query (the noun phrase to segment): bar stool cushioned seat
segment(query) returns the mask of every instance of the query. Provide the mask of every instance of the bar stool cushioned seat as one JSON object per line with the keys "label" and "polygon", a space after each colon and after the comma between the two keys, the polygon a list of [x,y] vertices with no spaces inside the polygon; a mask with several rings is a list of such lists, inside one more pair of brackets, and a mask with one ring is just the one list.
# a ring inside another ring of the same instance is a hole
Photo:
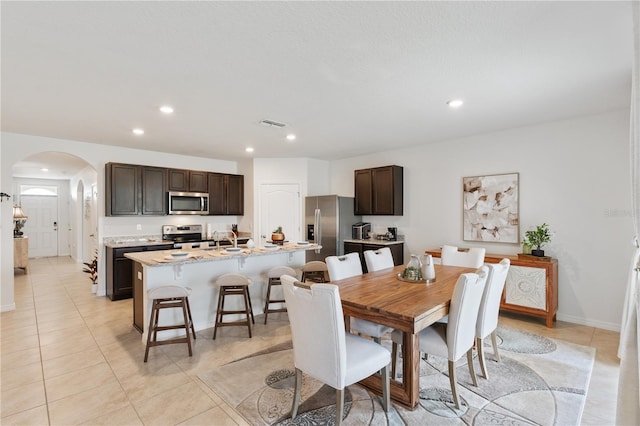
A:
{"label": "bar stool cushioned seat", "polygon": [[[177,285],[163,285],[148,290],[147,295],[152,304],[149,325],[147,332],[147,340],[145,352],[144,362],[147,362],[150,347],[169,344],[182,343],[187,343],[188,346],[189,356],[192,356],[192,349],[190,337],[190,329],[195,341],[196,336],[190,309],[188,297],[192,291],[190,288]],[[183,324],[179,324],[164,326],[159,326],[159,310],[168,308],[181,308],[183,312],[183,316],[184,320]],[[186,337],[157,341],[157,333],[160,331],[172,330],[184,328],[186,333]]]}
{"label": "bar stool cushioned seat", "polygon": [[328,283],[329,279],[328,268],[325,262],[321,261],[310,261],[305,264],[302,268],[302,274],[301,281],[304,282]]}
{"label": "bar stool cushioned seat", "polygon": [[280,276],[284,275],[297,276],[297,274],[295,270],[287,266],[277,266],[270,269],[267,274],[268,280],[267,292],[266,294],[264,312],[264,324],[267,324],[268,313],[285,312],[287,311],[286,307],[272,309],[268,306],[273,303],[278,303],[285,304],[284,294],[280,299],[270,299],[272,295],[271,292],[273,286],[281,285]]}
{"label": "bar stool cushioned seat", "polygon": [[[229,326],[242,326],[247,325],[250,339],[252,337],[251,324],[255,324],[249,291],[249,287],[251,280],[247,277],[241,274],[233,273],[229,273],[221,276],[216,280],[215,285],[219,288],[219,293],[213,337],[214,341],[215,340],[218,327]],[[235,296],[243,296],[244,306],[244,310],[224,310],[224,304],[226,296]],[[246,314],[246,321],[224,322],[223,315]]]}

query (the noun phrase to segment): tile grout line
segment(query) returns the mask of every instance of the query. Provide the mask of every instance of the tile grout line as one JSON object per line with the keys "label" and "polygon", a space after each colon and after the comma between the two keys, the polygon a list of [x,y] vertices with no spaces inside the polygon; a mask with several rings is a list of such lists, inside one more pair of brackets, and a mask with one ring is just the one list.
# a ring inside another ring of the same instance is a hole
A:
{"label": "tile grout line", "polygon": [[[49,402],[47,390],[44,373],[44,362],[43,358],[41,341],[40,336],[40,329],[38,317],[38,308],[36,302],[36,298],[33,285],[32,278],[32,274],[30,274],[28,278],[30,285],[30,289],[34,307],[34,313],[36,324],[38,343],[38,348],[40,359],[40,363],[42,378],[42,383],[45,399],[45,405],[47,413],[47,420],[49,425],[51,425],[51,420],[49,406]],[[33,273],[33,270],[30,271]]]}
{"label": "tile grout line", "polygon": [[[115,372],[111,364],[105,354],[102,347],[96,339],[95,335],[92,330],[87,323],[84,315],[78,308],[76,301],[72,296],[67,287],[67,284],[64,284],[65,290],[70,298],[74,306],[95,343],[96,347],[103,357],[119,387],[124,394],[131,407],[134,411],[140,423],[144,424],[140,415],[129,395],[124,388],[122,383]],[[90,422],[95,419],[102,416],[103,414],[98,415],[98,416],[88,419],[87,422]],[[103,297],[101,296],[94,296],[97,297]]]}

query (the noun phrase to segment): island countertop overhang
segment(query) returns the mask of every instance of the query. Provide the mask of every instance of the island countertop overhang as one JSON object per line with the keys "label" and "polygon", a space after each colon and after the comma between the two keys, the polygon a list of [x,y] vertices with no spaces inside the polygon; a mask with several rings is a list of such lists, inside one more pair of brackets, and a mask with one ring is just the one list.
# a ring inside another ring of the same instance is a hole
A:
{"label": "island countertop overhang", "polygon": [[[197,248],[182,250],[175,249],[171,250],[167,250],[125,253],[126,257],[147,267],[164,266],[183,264],[240,259],[258,256],[265,256],[286,253],[292,253],[310,250],[318,250],[323,247],[314,243],[307,245],[289,245],[279,246],[277,250],[269,250],[257,247],[252,249],[245,248],[239,253],[229,253],[224,249],[218,250]],[[171,253],[182,252],[188,253],[184,258],[172,258]]]}

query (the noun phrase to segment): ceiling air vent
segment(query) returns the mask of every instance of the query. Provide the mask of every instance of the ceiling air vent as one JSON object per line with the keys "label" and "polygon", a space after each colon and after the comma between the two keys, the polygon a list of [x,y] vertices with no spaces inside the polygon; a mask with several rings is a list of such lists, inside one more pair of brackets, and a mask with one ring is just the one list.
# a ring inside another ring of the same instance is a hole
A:
{"label": "ceiling air vent", "polygon": [[267,127],[276,127],[280,128],[285,127],[285,124],[271,120],[266,119],[261,121],[260,120],[260,124]]}

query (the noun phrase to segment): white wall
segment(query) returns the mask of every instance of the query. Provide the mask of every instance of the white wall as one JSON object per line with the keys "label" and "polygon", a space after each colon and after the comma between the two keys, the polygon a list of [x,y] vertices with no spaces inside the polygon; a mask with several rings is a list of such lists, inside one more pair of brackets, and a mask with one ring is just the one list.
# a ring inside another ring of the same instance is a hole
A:
{"label": "white wall", "polygon": [[[71,256],[75,259],[79,261],[89,262],[93,254],[89,235],[98,235],[98,203],[99,197],[94,202],[92,191],[93,186],[98,184],[97,171],[88,165],[75,176],[69,180],[70,203],[70,214],[72,221]],[[85,217],[83,213],[83,204],[87,198],[91,199],[90,208],[94,210],[89,213],[89,217]],[[79,183],[82,183],[82,188],[83,194],[78,200],[77,191]],[[102,191],[98,190],[98,197],[100,196]]]}
{"label": "white wall", "polygon": [[353,196],[353,169],[396,164],[404,167],[404,216],[365,216],[365,220],[379,226],[399,226],[399,232],[406,235],[407,253],[418,253],[447,243],[462,246],[485,246],[489,253],[515,254],[520,251],[520,245],[466,242],[462,240],[462,178],[466,176],[518,172],[520,177],[520,235],[532,226],[546,222],[555,233],[551,243],[544,247],[546,254],[559,258],[559,319],[614,330],[619,328],[633,234],[631,220],[629,148],[629,110],[620,110],[606,114],[544,124],[405,149],[346,159],[331,164],[332,192]]}
{"label": "white wall", "polygon": [[[230,223],[238,223],[238,218],[234,216],[224,217],[210,217],[198,216],[198,219],[171,216],[155,217],[105,217],[104,187],[105,173],[105,163],[114,162],[230,173],[237,173],[237,162],[148,151],[36,136],[2,132],[0,140],[0,182],[3,192],[11,193],[12,168],[15,163],[33,154],[52,151],[63,152],[74,155],[84,160],[97,171],[98,193],[98,223],[99,237],[130,235],[159,235],[163,224],[212,223],[215,229],[230,229]],[[12,230],[11,201],[1,203],[0,210],[2,214],[0,218],[0,252],[5,254],[0,261],[1,290],[0,295],[0,311],[14,309],[13,276],[13,254],[12,233],[6,230]],[[104,294],[104,268],[100,268],[99,285],[98,294]],[[99,259],[104,262],[104,250],[100,243]],[[139,223],[142,229],[136,230]]]}

